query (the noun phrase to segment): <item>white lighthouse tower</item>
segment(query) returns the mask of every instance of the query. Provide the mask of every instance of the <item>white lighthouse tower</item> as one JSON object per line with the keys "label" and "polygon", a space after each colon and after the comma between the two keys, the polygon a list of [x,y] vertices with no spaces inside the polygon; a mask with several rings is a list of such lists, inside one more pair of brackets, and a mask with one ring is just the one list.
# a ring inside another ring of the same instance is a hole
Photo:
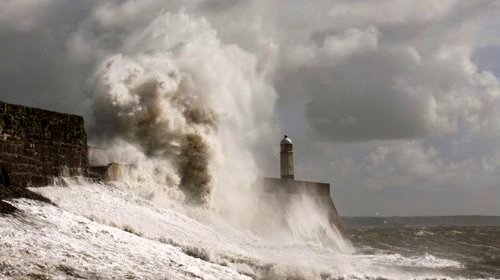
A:
{"label": "white lighthouse tower", "polygon": [[294,179],[294,174],[293,151],[293,143],[291,139],[286,135],[285,135],[280,144],[281,147],[280,152],[280,161],[281,179]]}

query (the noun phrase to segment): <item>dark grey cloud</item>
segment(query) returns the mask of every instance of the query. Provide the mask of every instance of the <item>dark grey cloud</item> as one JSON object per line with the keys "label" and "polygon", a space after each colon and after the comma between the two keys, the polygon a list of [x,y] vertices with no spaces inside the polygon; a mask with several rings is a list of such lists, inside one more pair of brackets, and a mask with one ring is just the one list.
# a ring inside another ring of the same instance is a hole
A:
{"label": "dark grey cloud", "polygon": [[[76,27],[79,21],[87,17],[91,6],[89,1],[72,1],[68,2],[44,1],[7,1],[7,6],[11,6],[10,10],[17,12],[18,16],[6,15],[0,17],[5,24],[0,30],[0,80],[0,96],[5,101],[66,112],[72,112],[81,113],[80,107],[84,99],[85,81],[91,71],[91,65],[77,64],[69,58],[66,52],[66,43],[71,33]],[[25,26],[26,17],[30,17],[30,24]]]}
{"label": "dark grey cloud", "polygon": [[500,63],[497,62],[497,58],[500,57],[500,44],[497,45],[489,45],[485,47],[479,49],[474,52],[473,57],[473,61],[475,61],[480,69],[490,71],[495,74],[495,76],[500,77]]}
{"label": "dark grey cloud", "polygon": [[[393,54],[380,53],[367,57],[358,57],[350,61],[348,65],[339,65],[339,67],[318,69],[307,69],[303,71],[312,77],[303,83],[312,85],[305,90],[312,96],[307,106],[307,116],[316,133],[326,138],[341,141],[357,141],[412,138],[428,134],[431,129],[427,123],[429,100],[424,96],[399,91],[396,87],[392,86],[395,73],[411,72],[410,66],[405,62],[406,58],[399,58]],[[321,75],[311,74],[321,72]]]}
{"label": "dark grey cloud", "polygon": [[[309,39],[285,49],[284,68],[279,77],[277,85],[283,99],[290,98],[295,99],[297,95],[306,95],[309,99],[306,115],[314,133],[323,138],[342,142],[393,139],[413,139],[457,130],[462,126],[473,129],[493,123],[496,115],[487,113],[492,103],[498,103],[496,96],[490,89],[498,83],[494,77],[487,85],[490,73],[484,73],[476,69],[471,59],[471,52],[476,46],[476,36],[481,24],[477,16],[490,5],[483,1],[465,4],[451,1],[444,1],[434,5],[434,10],[417,5],[411,11],[404,9],[404,5],[397,3],[369,1],[351,3],[340,1],[330,12],[332,25],[347,15],[352,16],[344,20],[352,25],[340,31],[327,25],[322,29],[310,30]],[[373,12],[377,8],[386,9],[387,13],[383,17]]]}

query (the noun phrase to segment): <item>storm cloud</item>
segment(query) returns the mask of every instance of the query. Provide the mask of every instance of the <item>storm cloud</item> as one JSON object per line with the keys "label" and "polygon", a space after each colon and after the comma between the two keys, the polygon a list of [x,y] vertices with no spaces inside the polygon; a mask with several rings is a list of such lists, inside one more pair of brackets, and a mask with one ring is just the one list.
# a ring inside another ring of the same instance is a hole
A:
{"label": "storm cloud", "polygon": [[141,49],[141,38],[131,38],[130,34],[139,34],[161,13],[184,13],[206,23],[221,43],[241,49],[255,57],[257,70],[266,72],[266,83],[278,96],[267,99],[274,108],[275,121],[271,125],[258,113],[251,114],[252,123],[262,123],[266,133],[254,137],[252,149],[263,175],[277,175],[278,141],[284,132],[293,137],[296,148],[296,173],[303,178],[330,181],[334,187],[334,200],[345,215],[404,214],[500,214],[500,164],[499,83],[500,33],[500,4],[486,0],[462,1],[451,0],[353,1],[202,1],[118,0],[96,1],[21,0],[0,2],[0,98],[6,101],[67,112],[83,114],[82,106],[92,94],[90,81],[101,60],[116,53],[127,55],[138,51],[153,55],[158,49]]}

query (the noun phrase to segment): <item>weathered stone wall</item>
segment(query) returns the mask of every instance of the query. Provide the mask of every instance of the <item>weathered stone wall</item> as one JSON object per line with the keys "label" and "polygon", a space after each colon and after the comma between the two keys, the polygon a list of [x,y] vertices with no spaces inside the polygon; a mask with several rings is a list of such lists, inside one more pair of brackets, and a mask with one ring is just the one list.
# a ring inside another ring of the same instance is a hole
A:
{"label": "weathered stone wall", "polygon": [[25,187],[26,186],[42,186],[50,183],[55,176],[74,176],[79,175],[88,176],[88,163],[87,140],[84,128],[84,119],[80,116],[65,114],[39,109],[5,103],[0,101],[0,174],[0,184]]}

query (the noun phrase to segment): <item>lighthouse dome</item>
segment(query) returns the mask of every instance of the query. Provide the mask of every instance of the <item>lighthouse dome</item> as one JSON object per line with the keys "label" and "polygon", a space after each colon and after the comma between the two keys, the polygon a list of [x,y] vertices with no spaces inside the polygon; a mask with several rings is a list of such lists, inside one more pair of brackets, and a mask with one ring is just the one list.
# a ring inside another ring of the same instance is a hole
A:
{"label": "lighthouse dome", "polygon": [[293,144],[292,140],[286,135],[285,135],[283,139],[282,139],[280,144],[282,145],[287,144]]}

